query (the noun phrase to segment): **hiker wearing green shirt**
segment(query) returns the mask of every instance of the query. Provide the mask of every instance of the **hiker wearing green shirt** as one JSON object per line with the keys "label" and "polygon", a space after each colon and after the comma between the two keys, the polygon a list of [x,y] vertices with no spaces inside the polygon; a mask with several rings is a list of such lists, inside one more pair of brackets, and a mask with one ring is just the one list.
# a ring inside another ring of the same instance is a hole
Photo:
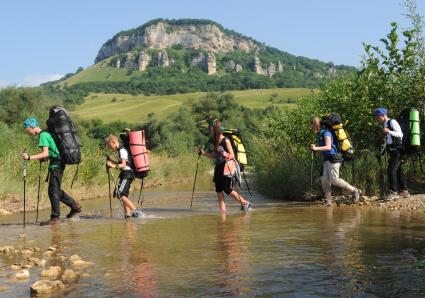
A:
{"label": "hiker wearing green shirt", "polygon": [[39,135],[39,142],[38,147],[42,148],[42,152],[34,155],[30,155],[24,152],[20,155],[23,160],[38,160],[43,161],[49,159],[49,180],[48,193],[51,205],[51,218],[44,224],[53,224],[59,222],[60,212],[60,201],[72,209],[70,211],[66,217],[70,218],[81,211],[81,206],[73,199],[61,189],[62,178],[65,167],[64,163],[61,162],[60,158],[60,154],[56,144],[51,134],[47,131],[41,130],[37,120],[33,118],[29,118],[24,121],[23,126],[27,134],[34,137]]}

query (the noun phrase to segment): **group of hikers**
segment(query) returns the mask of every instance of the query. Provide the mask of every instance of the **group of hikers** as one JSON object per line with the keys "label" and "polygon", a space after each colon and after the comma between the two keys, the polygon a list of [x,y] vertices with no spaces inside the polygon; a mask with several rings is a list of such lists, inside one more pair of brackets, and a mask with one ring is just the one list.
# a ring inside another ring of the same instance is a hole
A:
{"label": "group of hikers", "polygon": [[[59,129],[60,133],[70,133],[62,138],[56,136],[53,126],[69,116],[64,109],[53,107],[50,113],[47,130],[42,130],[37,120],[33,118],[26,119],[23,123],[24,130],[28,135],[39,138],[38,146],[41,150],[41,153],[31,155],[25,152],[20,155],[23,160],[50,161],[48,171],[49,175],[48,194],[51,205],[51,212],[50,219],[42,224],[54,224],[59,221],[60,213],[60,201],[71,209],[66,217],[71,218],[82,211],[82,207],[62,189],[62,177],[66,164],[71,164],[80,159],[73,148],[58,146],[58,142],[66,141],[73,137],[73,126],[67,122]],[[235,151],[229,139],[224,133],[223,122],[217,119],[210,124],[213,147],[211,151],[198,150],[198,154],[215,160],[214,179],[215,189],[221,213],[226,213],[225,193],[239,203],[242,211],[246,212],[251,209],[252,203],[244,198],[235,190],[233,177],[239,169]],[[323,189],[325,206],[332,206],[332,198],[331,187],[335,186],[351,193],[354,204],[360,201],[361,190],[340,178],[340,166],[343,161],[341,147],[338,143],[339,135],[332,131],[332,129],[322,118],[314,117],[311,122],[311,129],[317,136],[317,144],[311,144],[309,149],[313,152],[320,152],[322,156],[321,184]],[[389,184],[389,194],[386,199],[392,199],[409,196],[402,168],[402,154],[398,145],[402,142],[403,134],[402,130],[396,119],[389,118],[387,110],[383,108],[378,108],[372,113],[376,120],[383,125],[383,132],[386,142],[385,148],[389,158],[389,162],[387,171]],[[108,156],[106,163],[107,169],[120,169],[119,179],[113,194],[121,201],[126,218],[133,217],[140,217],[142,213],[129,198],[129,191],[135,176],[135,170],[131,152],[116,135],[111,134],[106,139],[106,144],[110,150],[117,153],[117,159]],[[74,156],[73,161],[62,159],[63,153],[58,149],[67,150],[68,156]],[[62,116],[55,119],[55,113]]]}
{"label": "group of hikers", "polygon": [[[340,136],[332,132],[332,124],[327,123],[322,119],[314,117],[311,123],[311,129],[317,136],[317,141],[318,145],[311,144],[310,149],[313,152],[322,152],[322,162],[321,182],[324,195],[325,206],[332,206],[333,201],[331,193],[331,186],[334,186],[352,194],[352,199],[353,203],[358,203],[360,199],[361,190],[340,178],[339,170],[344,158],[342,158],[341,147],[336,139]],[[388,112],[386,108],[378,108],[374,110],[373,115],[376,121],[383,125],[383,132],[385,139],[385,143],[381,151],[381,155],[386,153],[389,159],[387,171],[389,186],[389,194],[383,199],[388,201],[396,199],[400,197],[405,198],[410,196],[406,183],[402,167],[403,150],[403,137],[408,138],[403,133],[402,129],[397,120],[388,116]],[[340,123],[338,128],[341,129]]]}

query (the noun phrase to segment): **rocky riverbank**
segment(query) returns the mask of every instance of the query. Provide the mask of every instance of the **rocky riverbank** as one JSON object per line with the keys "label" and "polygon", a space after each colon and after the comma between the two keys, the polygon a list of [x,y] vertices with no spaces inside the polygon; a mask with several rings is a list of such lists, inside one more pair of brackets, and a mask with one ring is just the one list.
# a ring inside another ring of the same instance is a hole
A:
{"label": "rocky riverbank", "polygon": [[358,204],[353,204],[351,198],[346,196],[344,197],[339,197],[335,199],[334,204],[335,207],[346,207],[350,206],[352,207],[359,206],[363,208],[376,208],[392,210],[401,210],[414,211],[425,212],[425,194],[416,194],[411,196],[407,198],[400,198],[388,201],[389,200],[383,200],[376,196],[362,196]]}
{"label": "rocky riverbank", "polygon": [[[67,290],[80,280],[88,279],[91,274],[85,271],[95,264],[83,260],[77,255],[67,256],[61,253],[57,246],[51,246],[44,250],[39,247],[30,245],[14,246],[13,245],[0,247],[0,257],[4,259],[4,264],[8,264],[2,270],[2,274],[10,279],[8,283],[11,287],[5,286],[0,287],[0,293],[8,293],[14,283],[28,283],[28,289],[31,294],[39,295],[49,294]],[[27,238],[26,233],[19,236],[23,241]]]}

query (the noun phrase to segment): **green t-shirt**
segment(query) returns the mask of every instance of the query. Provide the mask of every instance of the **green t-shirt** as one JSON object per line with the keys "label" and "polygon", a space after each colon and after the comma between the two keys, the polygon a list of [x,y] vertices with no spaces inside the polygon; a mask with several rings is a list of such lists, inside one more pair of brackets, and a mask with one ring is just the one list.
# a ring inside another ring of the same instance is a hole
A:
{"label": "green t-shirt", "polygon": [[[49,151],[49,159],[53,159],[59,156],[59,151],[53,138],[50,133],[46,131],[42,131],[39,136],[39,142],[38,146],[41,147],[48,147]],[[54,168],[58,166],[51,163],[50,162],[49,167],[50,168]]]}

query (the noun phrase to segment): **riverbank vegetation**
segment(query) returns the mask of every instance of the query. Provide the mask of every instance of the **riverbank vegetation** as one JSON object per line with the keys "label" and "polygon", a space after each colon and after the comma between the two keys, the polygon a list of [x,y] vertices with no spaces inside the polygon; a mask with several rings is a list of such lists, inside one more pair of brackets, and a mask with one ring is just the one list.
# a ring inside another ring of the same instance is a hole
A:
{"label": "riverbank vegetation", "polygon": [[[350,163],[344,163],[342,176],[369,194],[376,193],[384,187],[381,175],[386,176],[384,165],[384,156],[380,162],[378,153],[383,141],[382,129],[371,115],[373,110],[378,107],[388,107],[391,117],[395,117],[405,108],[415,107],[420,111],[422,132],[424,128],[425,100],[425,46],[423,36],[423,19],[416,11],[414,2],[406,0],[407,16],[412,22],[412,28],[402,31],[396,23],[391,23],[389,34],[381,40],[381,46],[364,44],[365,53],[361,67],[356,75],[336,79],[320,88],[319,92],[306,97],[300,101],[297,109],[291,110],[276,108],[265,110],[254,128],[251,143],[254,150],[252,154],[256,169],[259,189],[269,195],[298,198],[309,193],[311,164],[316,158],[312,159],[307,149],[310,143],[315,142],[314,137],[309,131],[310,122],[313,116],[321,116],[332,111],[340,113],[343,119],[348,121],[347,127],[355,148],[354,169]],[[413,184],[422,181],[424,176],[419,170],[419,163],[421,157],[405,161],[405,167]],[[319,190],[318,165],[313,165],[314,186]],[[424,144],[424,139],[422,134],[422,144]]]}
{"label": "riverbank vegetation", "polygon": [[[216,118],[224,119],[225,128],[240,128],[247,150],[249,162],[248,172],[252,173],[259,191],[271,197],[299,200],[311,196],[320,197],[320,156],[311,155],[308,146],[316,140],[310,129],[310,122],[313,116],[321,116],[334,110],[342,116],[355,148],[355,160],[344,164],[342,168],[342,177],[370,195],[378,194],[385,186],[385,157],[380,157],[378,153],[383,142],[382,128],[374,119],[371,114],[375,108],[383,106],[388,108],[393,118],[404,108],[414,107],[420,110],[422,132],[425,127],[425,45],[423,37],[423,19],[417,14],[413,1],[406,1],[407,14],[412,23],[411,28],[402,31],[396,23],[391,23],[388,35],[382,39],[379,46],[365,44],[362,66],[355,74],[335,79],[300,99],[293,94],[296,104],[288,105],[282,102],[285,98],[283,89],[275,89],[269,92],[262,90],[261,105],[251,99],[253,91],[195,93],[183,100],[180,94],[174,96],[178,103],[167,108],[161,96],[142,104],[159,112],[151,112],[142,117],[135,104],[128,109],[114,109],[122,100],[134,103],[155,97],[144,95],[134,101],[130,95],[79,94],[90,97],[73,115],[83,144],[83,161],[81,165],[77,189],[89,195],[105,188],[107,181],[104,166],[104,153],[99,146],[108,134],[121,132],[125,128],[146,130],[148,148],[151,152],[152,170],[146,184],[157,185],[191,180],[197,156],[194,149],[200,144],[211,150],[209,124]],[[0,197],[22,193],[22,162],[18,157],[22,149],[35,150],[36,141],[22,133],[21,122],[27,115],[46,120],[49,107],[56,102],[70,108],[76,107],[71,94],[64,94],[49,85],[41,88],[7,88],[0,91],[0,159],[2,163],[0,174],[4,177],[0,190]],[[424,175],[419,169],[420,160],[425,161],[423,155],[406,161],[405,168],[412,184],[423,187]],[[30,162],[28,182],[34,192],[37,179],[37,163]],[[213,167],[208,161],[201,167],[201,174]],[[65,179],[66,184],[70,183],[73,171],[69,170]],[[102,96],[103,104],[96,105],[96,96]],[[90,115],[84,114],[84,107],[91,111]],[[102,110],[116,113],[115,118]]]}

